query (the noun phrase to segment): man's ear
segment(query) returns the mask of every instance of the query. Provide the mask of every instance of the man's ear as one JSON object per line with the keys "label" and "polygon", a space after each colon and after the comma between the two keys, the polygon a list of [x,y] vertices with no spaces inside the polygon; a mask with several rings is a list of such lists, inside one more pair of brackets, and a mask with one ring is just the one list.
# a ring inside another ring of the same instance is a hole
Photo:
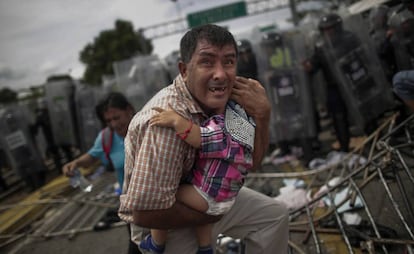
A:
{"label": "man's ear", "polygon": [[181,75],[184,81],[186,81],[187,75],[187,66],[184,62],[180,61],[178,63],[178,68]]}

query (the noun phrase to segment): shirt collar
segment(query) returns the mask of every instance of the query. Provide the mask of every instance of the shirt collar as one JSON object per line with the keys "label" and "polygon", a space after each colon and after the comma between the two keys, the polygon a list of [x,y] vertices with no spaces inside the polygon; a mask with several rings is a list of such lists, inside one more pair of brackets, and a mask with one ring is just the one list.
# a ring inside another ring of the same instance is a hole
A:
{"label": "shirt collar", "polygon": [[201,114],[205,116],[206,116],[201,108],[198,103],[191,94],[188,88],[181,75],[178,75],[173,82],[173,84],[177,90],[177,94],[181,95],[188,109],[191,114]]}

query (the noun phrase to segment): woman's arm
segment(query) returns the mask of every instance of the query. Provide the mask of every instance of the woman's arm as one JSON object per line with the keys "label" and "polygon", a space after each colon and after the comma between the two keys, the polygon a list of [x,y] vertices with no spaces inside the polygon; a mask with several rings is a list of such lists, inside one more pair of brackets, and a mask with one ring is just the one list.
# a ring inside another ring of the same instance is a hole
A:
{"label": "woman's arm", "polygon": [[65,164],[62,169],[63,174],[69,177],[74,175],[73,174],[74,170],[79,167],[88,167],[92,165],[96,162],[98,161],[98,159],[91,156],[90,154],[86,153],[75,159]]}

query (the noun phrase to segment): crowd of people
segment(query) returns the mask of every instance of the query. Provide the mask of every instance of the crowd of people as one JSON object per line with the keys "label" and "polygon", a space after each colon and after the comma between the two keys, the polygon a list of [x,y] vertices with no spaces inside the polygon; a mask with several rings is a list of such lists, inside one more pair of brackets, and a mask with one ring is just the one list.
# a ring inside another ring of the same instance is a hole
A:
{"label": "crowd of people", "polygon": [[[86,153],[62,165],[50,127],[47,109],[41,102],[36,112],[36,121],[32,128],[35,133],[39,127],[43,131],[49,151],[57,167],[62,169],[63,174],[69,177],[80,167],[90,167],[98,162],[113,169],[121,190],[118,216],[126,223],[130,237],[128,253],[191,253],[206,254],[215,253],[216,241],[220,234],[243,240],[246,253],[288,253],[289,226],[288,211],[284,204],[270,197],[244,186],[244,178],[250,171],[259,169],[263,158],[268,151],[272,104],[258,73],[258,67],[252,46],[247,40],[236,40],[227,29],[213,24],[208,24],[190,29],[180,40],[180,60],[178,64],[179,75],[154,96],[137,112],[123,94],[116,92],[108,93],[96,106],[96,114],[104,126],[97,136],[93,145]],[[333,127],[342,152],[350,151],[351,125],[349,100],[344,93],[344,83],[332,61],[338,61],[361,44],[360,38],[343,28],[343,18],[334,12],[321,16],[318,23],[319,39],[315,44],[312,56],[302,62],[303,71],[311,77],[320,70],[326,82],[326,108],[333,121]],[[414,16],[414,0],[403,0],[399,8],[391,12],[387,6],[380,6],[371,11],[371,35],[376,41],[375,50],[395,94],[410,109],[414,112],[414,49],[413,28],[405,25],[413,25],[412,21],[401,20],[408,10]],[[372,131],[372,127],[368,121],[363,127],[366,132]],[[8,185],[0,178],[0,189],[5,190]],[[402,53],[396,50],[402,45],[407,50]]]}
{"label": "crowd of people", "polygon": [[[215,25],[205,25],[189,30],[180,41],[181,60],[178,65],[180,75],[175,78],[172,84],[164,88],[147,103],[132,119],[125,137],[125,176],[119,211],[120,218],[130,223],[133,239],[144,253],[214,253],[215,243],[219,233],[244,240],[246,253],[287,253],[288,215],[285,205],[243,186],[243,177],[251,170],[257,169],[267,149],[269,137],[270,104],[263,86],[257,79],[257,73],[254,69],[247,78],[236,76],[239,72],[250,73],[241,67],[244,59],[253,59],[251,46],[244,41],[236,42],[228,31]],[[315,45],[315,54],[304,64],[305,70],[311,74],[321,69],[327,81],[327,108],[332,116],[341,151],[349,151],[350,127],[346,103],[336,79],[329,70],[326,55],[328,45],[343,45],[332,49],[339,58],[360,43],[359,38],[342,28],[342,18],[336,14],[328,14],[321,18],[318,26],[323,43]],[[392,75],[395,92],[410,105],[413,101],[409,94],[413,71],[398,70]],[[258,66],[250,63],[253,68]],[[144,228],[152,229],[145,232]],[[237,60],[240,65],[237,70]],[[251,165],[245,164],[251,160]]]}

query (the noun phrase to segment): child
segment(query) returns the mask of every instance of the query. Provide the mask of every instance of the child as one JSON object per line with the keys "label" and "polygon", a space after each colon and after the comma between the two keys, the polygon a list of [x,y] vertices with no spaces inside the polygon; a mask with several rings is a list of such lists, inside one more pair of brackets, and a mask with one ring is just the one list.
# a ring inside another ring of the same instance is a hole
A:
{"label": "child", "polygon": [[[177,192],[177,199],[192,208],[211,215],[218,215],[227,213],[235,202],[235,198],[238,192],[243,185],[245,176],[253,164],[252,156],[254,140],[255,123],[235,101],[229,101],[224,112],[219,112],[205,121],[201,126],[196,125],[183,117],[173,110],[165,110],[161,108],[152,108],[160,113],[151,118],[150,126],[172,127],[179,137],[193,147],[199,148],[198,157],[189,179],[189,184],[181,184]],[[140,248],[155,253],[163,253],[168,231],[151,229],[151,234],[140,243]],[[199,247],[197,254],[214,254],[211,244],[211,224],[196,227],[196,231]]]}

